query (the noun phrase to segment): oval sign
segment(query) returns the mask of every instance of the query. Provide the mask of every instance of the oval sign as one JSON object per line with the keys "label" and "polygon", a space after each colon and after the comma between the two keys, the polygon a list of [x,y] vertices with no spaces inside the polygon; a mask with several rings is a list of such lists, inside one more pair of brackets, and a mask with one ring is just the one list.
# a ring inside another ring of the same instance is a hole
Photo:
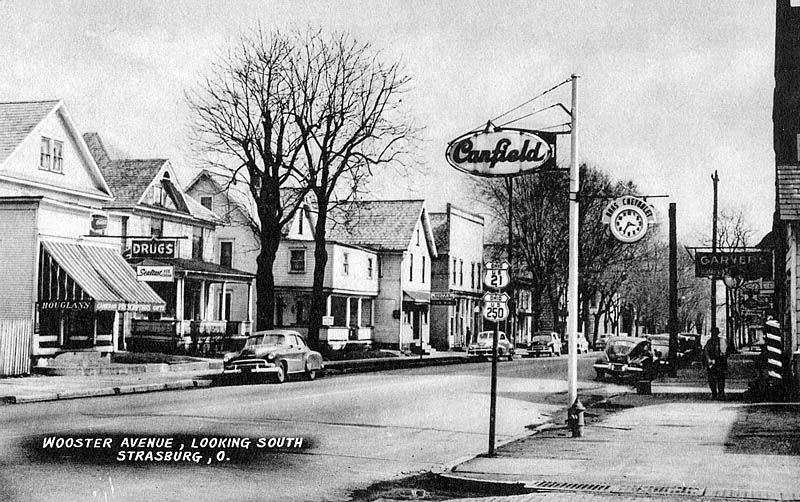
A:
{"label": "oval sign", "polygon": [[507,177],[555,166],[555,134],[516,129],[497,128],[489,131],[476,131],[465,134],[449,143],[446,152],[447,161],[452,167],[469,174],[485,177]]}

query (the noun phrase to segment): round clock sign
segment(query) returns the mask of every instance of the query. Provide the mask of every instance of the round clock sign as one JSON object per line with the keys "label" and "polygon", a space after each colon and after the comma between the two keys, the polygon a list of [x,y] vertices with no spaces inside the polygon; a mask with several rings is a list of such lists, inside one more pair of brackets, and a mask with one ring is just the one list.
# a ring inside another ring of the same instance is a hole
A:
{"label": "round clock sign", "polygon": [[650,225],[656,222],[653,208],[646,202],[636,197],[626,196],[612,201],[603,212],[603,223],[608,224],[611,234],[620,241],[626,243],[636,242],[644,237]]}

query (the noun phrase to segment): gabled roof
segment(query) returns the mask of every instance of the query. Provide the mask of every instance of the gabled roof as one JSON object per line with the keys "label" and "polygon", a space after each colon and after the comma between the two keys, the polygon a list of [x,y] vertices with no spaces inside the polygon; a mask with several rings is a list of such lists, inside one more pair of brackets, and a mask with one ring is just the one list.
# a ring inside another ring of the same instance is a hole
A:
{"label": "gabled roof", "polygon": [[380,200],[378,201],[361,201],[349,203],[341,212],[341,216],[329,218],[326,230],[326,239],[346,244],[360,246],[382,251],[404,252],[409,248],[417,222],[422,219],[426,240],[431,254],[434,258],[437,254],[424,201],[420,200]]}
{"label": "gabled roof", "polygon": [[61,103],[57,100],[0,103],[0,163],[4,162],[42,120],[46,117]]}
{"label": "gabled roof", "polygon": [[800,220],[800,166],[776,166],[776,183],[777,209],[780,220]]}
{"label": "gabled roof", "polygon": [[447,213],[430,213],[430,220],[433,234],[438,254],[447,254],[449,251],[449,221]]}

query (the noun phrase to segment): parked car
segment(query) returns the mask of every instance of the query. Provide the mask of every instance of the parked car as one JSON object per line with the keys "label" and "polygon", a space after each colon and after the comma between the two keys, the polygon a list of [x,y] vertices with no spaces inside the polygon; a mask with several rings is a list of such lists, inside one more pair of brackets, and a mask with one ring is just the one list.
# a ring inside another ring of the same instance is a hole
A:
{"label": "parked car", "polygon": [[598,380],[602,380],[607,375],[620,379],[632,378],[637,379],[652,379],[654,375],[654,356],[652,352],[651,343],[648,339],[632,337],[610,337],[607,346],[601,357],[597,359],[594,365]]}
{"label": "parked car", "polygon": [[[491,358],[492,353],[493,331],[482,331],[475,334],[467,350],[467,354],[471,356],[479,356]],[[498,345],[497,352],[498,360],[505,357],[512,361],[515,352],[514,346],[508,340],[504,332],[498,331]]]}
{"label": "parked car", "polygon": [[[582,332],[578,332],[576,341],[577,347],[577,354],[585,353],[589,352],[589,346],[588,342],[584,336]],[[569,334],[565,333],[562,343],[562,353],[569,353]]]}
{"label": "parked car", "polygon": [[[671,366],[669,359],[669,334],[650,335],[651,347],[653,352],[655,365],[655,371],[660,374],[669,372]],[[676,355],[680,358],[680,353]]]}
{"label": "parked car", "polygon": [[238,352],[226,354],[223,359],[224,373],[265,373],[270,374],[275,382],[282,383],[289,374],[302,374],[309,380],[315,379],[318,373],[324,369],[322,357],[320,353],[310,349],[301,335],[295,331],[289,330],[268,330],[255,332],[249,336],[243,348]]}
{"label": "parked car", "polygon": [[678,350],[683,360],[690,361],[699,360],[702,354],[701,335],[696,333],[678,333]]}
{"label": "parked car", "polygon": [[528,347],[528,355],[537,357],[542,355],[553,356],[560,356],[562,352],[561,347],[561,341],[559,335],[554,332],[538,332],[534,334]]}
{"label": "parked car", "polygon": [[598,336],[596,340],[595,339],[594,349],[597,350],[603,350],[606,348],[608,339],[611,336],[607,333],[600,333],[602,334],[598,334]]}

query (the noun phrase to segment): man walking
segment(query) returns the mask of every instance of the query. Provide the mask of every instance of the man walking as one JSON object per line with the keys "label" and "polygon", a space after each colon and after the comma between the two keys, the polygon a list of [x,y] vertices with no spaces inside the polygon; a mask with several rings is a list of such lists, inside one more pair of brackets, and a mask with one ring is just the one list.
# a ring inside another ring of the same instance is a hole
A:
{"label": "man walking", "polygon": [[706,367],[709,386],[711,390],[712,399],[725,400],[725,383],[727,364],[727,357],[722,349],[719,337],[719,329],[714,326],[711,330],[711,337],[707,342],[703,350],[704,358],[704,363]]}

